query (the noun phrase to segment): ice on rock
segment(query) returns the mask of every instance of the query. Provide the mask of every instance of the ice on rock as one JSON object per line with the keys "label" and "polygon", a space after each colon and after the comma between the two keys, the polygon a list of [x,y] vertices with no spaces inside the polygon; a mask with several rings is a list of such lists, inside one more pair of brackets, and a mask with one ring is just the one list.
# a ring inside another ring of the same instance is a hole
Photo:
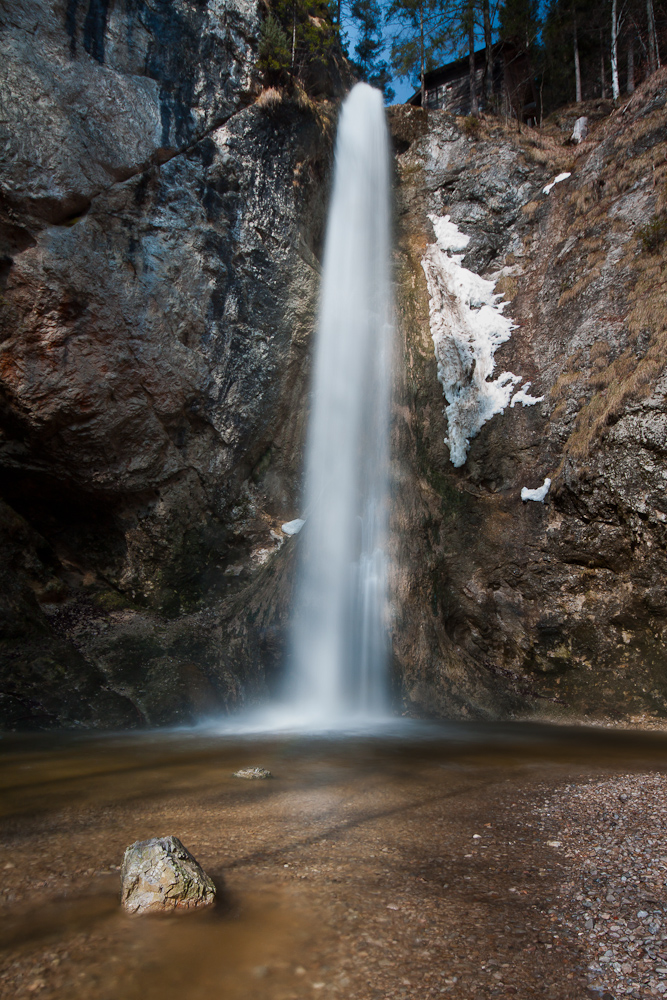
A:
{"label": "ice on rock", "polygon": [[282,532],[287,535],[294,535],[299,533],[305,524],[305,519],[297,518],[282,524],[281,527]]}
{"label": "ice on rock", "polygon": [[544,500],[549,491],[551,484],[551,478],[545,478],[543,485],[536,489],[531,489],[523,487],[521,491],[521,500],[525,502],[529,500],[539,502],[544,502]]}
{"label": "ice on rock", "polygon": [[521,403],[524,405],[533,405],[544,400],[544,396],[535,397],[530,395],[528,391],[532,383],[527,381],[513,396],[509,407],[513,408],[517,403]]}
{"label": "ice on rock", "polygon": [[463,254],[470,240],[448,217],[430,216],[437,242],[428,246],[422,262],[429,293],[430,328],[436,355],[438,376],[447,404],[448,435],[446,439],[453,465],[458,468],[465,463],[471,441],[490,418],[504,411],[510,401],[532,406],[543,399],[527,394],[530,383],[514,393],[523,378],[506,371],[491,379],[495,366],[494,354],[498,347],[509,339],[514,325],[511,319],[503,315],[502,295],[494,293],[494,284],[462,266]]}
{"label": "ice on rock", "polygon": [[554,186],[562,182],[567,179],[571,176],[571,172],[563,172],[558,175],[548,184],[543,188],[543,192],[546,196],[550,193]]}

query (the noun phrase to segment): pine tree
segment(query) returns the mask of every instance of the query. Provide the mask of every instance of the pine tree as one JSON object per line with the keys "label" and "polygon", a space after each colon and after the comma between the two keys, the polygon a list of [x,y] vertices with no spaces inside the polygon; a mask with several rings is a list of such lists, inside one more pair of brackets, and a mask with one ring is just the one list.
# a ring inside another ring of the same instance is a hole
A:
{"label": "pine tree", "polygon": [[505,0],[500,9],[500,40],[514,45],[525,55],[534,55],[537,49],[541,26],[539,6],[539,0]]}
{"label": "pine tree", "polygon": [[390,85],[391,73],[387,61],[383,59],[384,43],[382,33],[382,11],[378,0],[353,0],[349,12],[358,29],[358,38],[354,51],[356,58],[352,63],[359,77],[373,86],[382,91],[385,101],[391,102],[396,94]]}
{"label": "pine tree", "polygon": [[450,54],[461,39],[462,24],[460,0],[390,0],[385,19],[394,28],[391,51],[391,64],[397,76],[421,84],[422,106],[426,106],[425,74],[439,63],[446,54]]}
{"label": "pine tree", "polygon": [[[262,58],[262,44],[264,44],[265,59],[280,63],[282,74],[299,80],[307,88],[325,71],[336,50],[340,51],[339,28],[333,23],[332,10],[327,0],[272,0],[270,12],[264,23],[260,40],[260,65]],[[288,52],[287,66],[285,69],[284,46],[286,41]]]}
{"label": "pine tree", "polygon": [[282,83],[286,77],[290,67],[290,54],[288,37],[278,21],[273,14],[269,14],[262,24],[260,33],[258,65],[264,76],[265,82],[269,84]]}

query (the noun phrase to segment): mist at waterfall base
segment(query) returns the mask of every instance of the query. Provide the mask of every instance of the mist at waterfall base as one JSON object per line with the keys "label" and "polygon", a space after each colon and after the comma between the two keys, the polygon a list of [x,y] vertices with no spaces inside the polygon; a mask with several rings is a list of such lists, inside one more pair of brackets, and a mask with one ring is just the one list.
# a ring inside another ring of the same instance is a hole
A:
{"label": "mist at waterfall base", "polygon": [[303,529],[291,543],[300,546],[286,677],[282,691],[274,704],[246,719],[249,725],[270,728],[326,729],[378,722],[389,717],[386,543],[389,453],[388,441],[392,340],[392,301],[390,271],[390,196],[389,143],[381,93],[365,84],[356,84],[343,105],[337,131],[333,185],[326,231],[317,334],[314,349],[311,406],[305,458]]}

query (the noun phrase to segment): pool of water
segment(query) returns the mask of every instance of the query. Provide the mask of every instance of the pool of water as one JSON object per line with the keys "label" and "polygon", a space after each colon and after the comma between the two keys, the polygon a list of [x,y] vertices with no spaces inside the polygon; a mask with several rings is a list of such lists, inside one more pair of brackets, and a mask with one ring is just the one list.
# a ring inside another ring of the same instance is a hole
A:
{"label": "pool of water", "polygon": [[[533,804],[555,784],[610,772],[663,770],[667,764],[667,739],[660,734],[514,724],[416,723],[398,719],[380,727],[331,732],[234,732],[215,725],[197,730],[105,735],[71,734],[4,736],[0,742],[0,837],[2,841],[0,928],[0,995],[87,998],[250,998],[455,996],[476,998],[497,995],[479,970],[492,953],[525,995],[544,993],[558,997],[582,995],[574,942],[565,962],[551,951],[514,954],[511,942],[537,934],[542,900],[555,898],[562,873],[543,860],[530,817]],[[119,868],[125,847],[141,838],[178,835],[219,885],[218,905],[209,912],[161,918],[128,918],[119,909]],[[542,873],[532,903],[508,892],[531,870]],[[247,783],[233,777],[234,770],[251,764],[267,767],[275,778]]]}

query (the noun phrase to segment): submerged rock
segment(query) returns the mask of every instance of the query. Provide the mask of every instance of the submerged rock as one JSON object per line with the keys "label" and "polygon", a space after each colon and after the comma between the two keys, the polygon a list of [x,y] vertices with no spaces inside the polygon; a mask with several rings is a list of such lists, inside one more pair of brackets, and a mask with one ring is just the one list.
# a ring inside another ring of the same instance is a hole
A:
{"label": "submerged rock", "polygon": [[267,769],[260,767],[247,767],[241,769],[234,773],[234,777],[250,780],[261,779],[267,779],[273,777],[272,773]]}
{"label": "submerged rock", "polygon": [[152,913],[163,913],[185,909],[196,909],[208,906],[214,902],[216,891],[214,883],[177,837],[169,836],[134,843],[125,851],[121,871],[121,904],[126,911],[133,914]]}

